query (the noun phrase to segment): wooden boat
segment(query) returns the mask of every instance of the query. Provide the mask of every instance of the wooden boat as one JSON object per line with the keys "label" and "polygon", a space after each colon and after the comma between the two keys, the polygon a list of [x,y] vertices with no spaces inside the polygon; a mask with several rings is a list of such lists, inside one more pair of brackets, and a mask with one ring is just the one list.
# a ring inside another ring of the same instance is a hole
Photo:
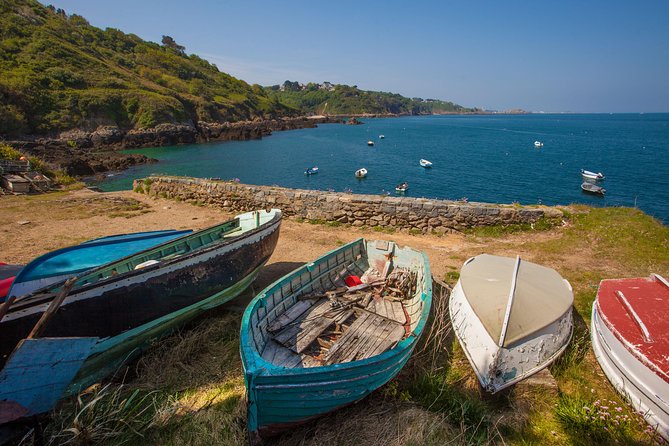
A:
{"label": "wooden boat", "polygon": [[666,334],[669,330],[669,282],[656,273],[647,278],[617,279],[603,280],[600,284],[592,311],[591,328],[592,344],[595,355],[603,371],[613,385],[627,400],[664,438],[669,440],[669,338]]}
{"label": "wooden boat", "polygon": [[586,180],[591,180],[598,181],[603,180],[606,178],[605,177],[601,172],[597,173],[586,170],[581,169],[581,173],[582,177]]}
{"label": "wooden boat", "polygon": [[544,144],[543,143],[539,141],[535,141],[534,144],[534,145],[536,148],[540,148],[543,147]]}
{"label": "wooden boat", "polygon": [[[423,331],[430,309],[432,296],[431,277],[427,255],[408,247],[399,247],[392,242],[357,239],[295,270],[263,290],[248,306],[242,319],[241,338],[241,354],[247,392],[248,428],[252,442],[359,400],[392,379],[406,363]],[[393,302],[381,298],[341,301],[338,293],[349,290],[370,291],[369,284],[385,283],[378,278],[388,277],[387,281],[404,272],[412,277],[403,282],[411,286],[406,300]],[[343,334],[332,337],[325,336],[333,327],[343,329]],[[329,346],[327,353],[319,352],[319,345]],[[324,293],[328,298],[317,300]],[[350,282],[351,288],[343,287]]]}
{"label": "wooden boat", "polygon": [[373,142],[375,141],[369,140],[367,143],[368,146],[374,146],[375,143]]}
{"label": "wooden boat", "polygon": [[421,158],[419,162],[421,166],[427,168],[431,168],[433,164],[433,163],[429,161]]}
{"label": "wooden boat", "polygon": [[[86,272],[77,278],[73,288],[53,316],[42,334],[42,338],[85,337],[99,338],[67,393],[74,392],[113,372],[123,363],[136,354],[149,342],[158,338],[204,311],[228,301],[244,290],[255,278],[274,250],[278,239],[281,215],[279,210],[249,212],[223,223],[170,241]],[[65,283],[61,282],[39,290],[14,302],[0,324],[0,365],[4,363],[19,341],[25,338]]]}
{"label": "wooden boat", "polygon": [[597,195],[604,196],[606,192],[606,189],[589,182],[584,182],[581,184],[581,188],[584,192]]}
{"label": "wooden boat", "polygon": [[304,173],[306,174],[304,175],[310,175],[317,174],[319,170],[319,168],[317,167],[310,167],[312,168],[307,168]]}
{"label": "wooden boat", "polygon": [[36,258],[22,268],[15,278],[7,296],[19,297],[54,283],[59,282],[82,272],[127,256],[190,233],[190,230],[162,230],[109,236],[88,241],[78,245],[52,251]]}
{"label": "wooden boat", "polygon": [[366,168],[363,168],[356,170],[355,175],[358,178],[362,178],[366,177],[368,172]]}
{"label": "wooden boat", "polygon": [[404,182],[396,186],[395,190],[398,192],[405,192],[408,190],[409,186],[408,182]]}
{"label": "wooden boat", "polygon": [[535,264],[511,258],[482,254],[466,261],[461,270],[459,280],[450,296],[449,309],[454,331],[482,386],[491,393],[499,391],[543,369],[559,356],[568,344],[573,330],[572,313],[573,293],[570,285],[555,270]]}

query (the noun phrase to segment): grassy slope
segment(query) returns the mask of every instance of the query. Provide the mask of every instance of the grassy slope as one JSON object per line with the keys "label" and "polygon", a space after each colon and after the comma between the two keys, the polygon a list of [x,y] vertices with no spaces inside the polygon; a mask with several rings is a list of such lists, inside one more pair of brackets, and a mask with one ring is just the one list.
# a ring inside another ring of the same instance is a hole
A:
{"label": "grassy slope", "polygon": [[101,30],[88,24],[84,18],[45,7],[33,0],[6,0],[0,3],[0,132],[7,135],[23,133],[42,133],[78,127],[94,127],[100,124],[113,124],[125,128],[153,126],[165,122],[225,121],[292,114],[296,113],[269,97],[260,86],[252,86],[218,70],[215,66],[196,56],[182,54],[179,50],[144,41],[137,36],[112,29]]}
{"label": "grassy slope", "polygon": [[[623,208],[593,209],[578,207],[565,227],[508,234],[501,230],[491,237],[489,231],[467,235],[465,247],[451,257],[457,263],[482,250],[493,253],[519,252],[525,258],[555,267],[572,283],[575,291],[575,335],[565,355],[550,368],[557,381],[557,390],[521,385],[493,397],[482,392],[462,351],[449,330],[445,296],[435,292],[431,324],[424,342],[400,376],[358,405],[338,412],[278,439],[276,444],[335,445],[380,444],[551,444],[653,444],[653,437],[614,391],[600,370],[589,347],[589,314],[599,281],[606,277],[644,276],[653,271],[665,274],[669,272],[669,229],[638,210]],[[144,358],[137,367],[138,377],[125,387],[112,386],[99,393],[83,397],[83,404],[64,405],[50,431],[60,442],[78,433],[79,439],[106,432],[106,442],[113,445],[125,439],[131,444],[244,444],[244,387],[238,355],[239,314],[222,313],[199,322],[196,327],[164,343]],[[597,400],[613,415],[605,421],[590,419],[585,407],[595,410]],[[117,420],[137,413],[131,426]],[[367,229],[369,238],[378,235],[371,229]],[[321,231],[337,231],[322,225]]]}
{"label": "grassy slope", "polygon": [[463,113],[475,111],[447,101],[436,101],[425,102],[412,99],[397,94],[382,92],[361,90],[354,86],[337,85],[333,91],[319,90],[316,84],[308,84],[305,90],[293,90],[279,91],[277,86],[265,88],[267,92],[281,102],[291,107],[299,109],[306,113],[323,114],[406,114]]}

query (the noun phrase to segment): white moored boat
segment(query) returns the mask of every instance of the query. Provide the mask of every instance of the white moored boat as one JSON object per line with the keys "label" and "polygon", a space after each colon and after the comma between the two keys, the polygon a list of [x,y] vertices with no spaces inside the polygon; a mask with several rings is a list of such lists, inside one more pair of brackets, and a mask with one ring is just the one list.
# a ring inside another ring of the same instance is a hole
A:
{"label": "white moored boat", "polygon": [[669,440],[669,336],[669,282],[656,273],[647,278],[617,279],[602,280],[592,312],[591,326],[592,348],[602,369],[615,388],[623,395],[665,439]]}
{"label": "white moored boat", "polygon": [[367,145],[370,146],[374,146],[374,141],[370,140],[368,140]]}
{"label": "white moored boat", "polygon": [[544,144],[543,143],[539,141],[535,141],[534,144],[534,145],[536,148],[540,148],[543,147]]}
{"label": "white moored boat", "polygon": [[420,161],[419,162],[422,167],[428,168],[432,167],[433,163],[425,159],[420,159]]}
{"label": "white moored boat", "polygon": [[586,170],[581,169],[581,174],[584,179],[593,180],[604,180],[605,176],[600,172],[597,173]]}
{"label": "white moored boat", "polygon": [[358,178],[365,178],[368,172],[366,168],[362,168],[355,171],[355,176]]}
{"label": "white moored boat", "polygon": [[487,391],[494,393],[528,377],[546,367],[563,352],[570,340],[573,328],[572,315],[573,293],[570,285],[555,270],[532,263],[511,258],[482,254],[466,261],[461,270],[460,278],[452,292],[449,304],[449,310],[454,331],[481,384]]}

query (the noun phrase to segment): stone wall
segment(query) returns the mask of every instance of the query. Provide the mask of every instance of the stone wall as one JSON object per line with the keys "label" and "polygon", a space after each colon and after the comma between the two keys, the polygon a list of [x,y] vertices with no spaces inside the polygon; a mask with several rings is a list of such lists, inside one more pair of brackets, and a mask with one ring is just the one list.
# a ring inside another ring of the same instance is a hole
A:
{"label": "stone wall", "polygon": [[135,180],[133,188],[136,192],[207,205],[217,206],[232,212],[274,207],[282,210],[285,215],[320,221],[334,221],[354,226],[389,227],[416,232],[448,233],[476,226],[533,223],[541,219],[561,220],[563,214],[559,209],[543,206],[500,205],[481,203],[469,203],[421,198],[354,194],[249,185],[232,182],[180,177],[151,177],[146,179]]}

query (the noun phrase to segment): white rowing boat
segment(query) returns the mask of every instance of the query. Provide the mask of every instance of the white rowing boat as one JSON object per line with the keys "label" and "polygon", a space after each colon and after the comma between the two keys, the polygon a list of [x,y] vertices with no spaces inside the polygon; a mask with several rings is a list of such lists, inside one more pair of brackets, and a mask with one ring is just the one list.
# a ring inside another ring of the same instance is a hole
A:
{"label": "white rowing boat", "polygon": [[362,178],[366,177],[368,172],[366,168],[362,168],[355,171],[355,176],[358,178]]}
{"label": "white rowing boat", "polygon": [[573,292],[568,282],[552,269],[532,263],[511,258],[482,254],[466,261],[461,270],[460,278],[451,295],[449,310],[454,331],[481,384],[488,392],[495,393],[543,369],[558,357],[568,345],[573,329],[572,314]]}

